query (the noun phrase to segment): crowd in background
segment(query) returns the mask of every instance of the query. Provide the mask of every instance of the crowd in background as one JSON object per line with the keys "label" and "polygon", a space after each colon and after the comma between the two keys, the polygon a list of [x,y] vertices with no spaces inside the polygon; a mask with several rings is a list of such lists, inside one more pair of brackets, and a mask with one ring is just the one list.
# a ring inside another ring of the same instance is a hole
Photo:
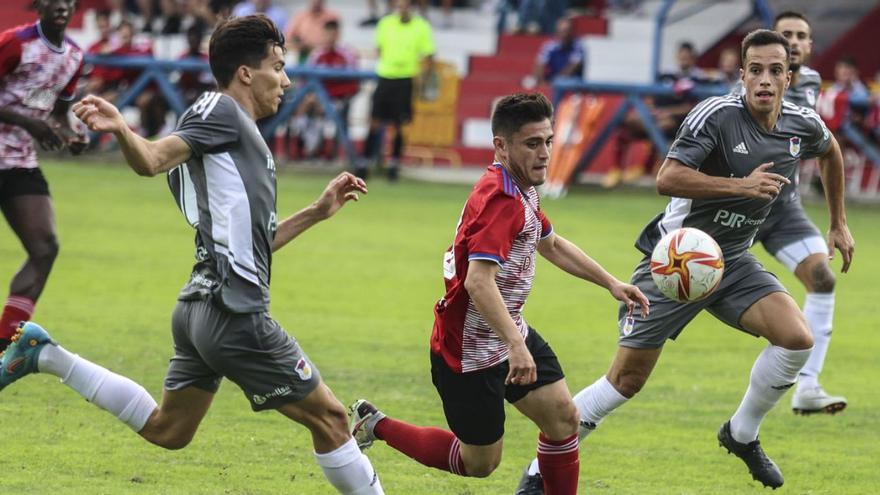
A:
{"label": "crowd in background", "polygon": [[[207,60],[206,40],[217,22],[227,17],[263,13],[270,17],[285,35],[290,63],[349,69],[358,68],[358,50],[342,42],[343,18],[327,0],[310,0],[296,10],[264,0],[107,0],[106,9],[97,11],[96,24],[100,38],[88,47],[88,53],[129,56],[153,56],[156,44],[167,35],[186,36],[186,45],[179,53],[167,54],[180,59]],[[613,10],[630,11],[640,9],[640,0],[497,0],[492,5],[514,9],[520,15],[514,32],[555,34],[539,51],[531,74],[522,81],[525,89],[551,84],[556,77],[584,77],[590,59],[585,47],[577,37],[567,13],[572,7],[584,12]],[[681,42],[676,55],[677,70],[657,75],[659,83],[674,88],[673,96],[645,99],[662,134],[670,140],[683,119],[698,101],[688,90],[703,83],[734,87],[739,79],[739,48],[731,45],[721,51],[717,68],[697,68],[698,53],[692,42]],[[880,95],[872,95],[852,57],[839,60],[832,81],[820,95],[816,108],[831,130],[838,133],[845,124],[854,126],[875,143],[880,142]],[[294,158],[335,157],[337,124],[329,118],[313,94],[306,97],[287,126],[288,150]],[[646,143],[647,134],[643,121],[631,111],[614,136],[616,168],[606,174],[604,185],[611,187],[652,172],[660,158],[654,153],[633,153],[633,143]],[[170,126],[167,103],[155,87],[151,85],[136,98],[135,106],[139,109],[139,132],[147,136],[159,135]],[[113,100],[137,79],[139,70],[94,67],[86,72],[84,90]],[[345,126],[351,102],[361,87],[357,80],[324,81],[323,85]],[[214,84],[209,72],[177,74],[175,80],[187,104]],[[360,22],[362,26],[377,25],[381,14],[395,14],[391,1],[369,0],[368,17]],[[442,16],[434,21],[442,26],[452,21],[449,12],[458,4],[452,0],[439,0]],[[428,0],[413,1],[414,16],[427,20]],[[365,156],[376,155],[373,133],[367,140]],[[400,117],[389,119],[392,129],[400,133]],[[401,143],[394,143],[394,160],[399,160]],[[374,114],[370,131],[374,133],[377,122]],[[880,73],[872,84],[880,88]],[[405,121],[410,109],[401,109]]]}

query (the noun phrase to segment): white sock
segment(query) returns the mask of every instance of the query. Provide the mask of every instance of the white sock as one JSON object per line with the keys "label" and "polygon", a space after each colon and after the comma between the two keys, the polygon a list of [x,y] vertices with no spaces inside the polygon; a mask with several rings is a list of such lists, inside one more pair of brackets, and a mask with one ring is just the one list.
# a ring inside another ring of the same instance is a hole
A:
{"label": "white sock", "polygon": [[580,416],[579,437],[582,440],[599,425],[604,418],[629,399],[615,389],[604,374],[598,380],[575,395],[573,399]]}
{"label": "white sock", "polygon": [[[617,391],[604,375],[594,383],[580,391],[573,399],[579,413],[580,419],[578,430],[579,440],[582,440],[598,427],[599,423],[608,415],[627,401],[628,399]],[[529,475],[532,476],[540,472],[536,457],[529,466]]]}
{"label": "white sock", "polygon": [[760,424],[766,415],[794,383],[800,370],[810,355],[812,349],[800,350],[789,350],[778,346],[768,345],[761,353],[755,362],[751,371],[749,387],[739,407],[730,420],[731,434],[736,441],[742,443],[748,443],[757,439]]}
{"label": "white sock", "polygon": [[814,346],[810,356],[800,373],[797,386],[799,390],[809,389],[819,385],[818,380],[824,364],[831,338],[833,313],[835,300],[834,293],[808,293],[805,299],[803,310],[807,323],[813,334]]}
{"label": "white sock", "polygon": [[137,433],[142,429],[157,406],[156,402],[143,387],[131,380],[71,353],[59,346],[48,344],[40,352],[37,365],[38,370],[61,378],[62,382],[77,392],[87,400],[111,413]]}
{"label": "white sock", "polygon": [[334,451],[322,454],[318,453],[314,454],[328,481],[342,494],[353,495],[384,494],[380,481],[368,458],[362,454],[353,438]]}

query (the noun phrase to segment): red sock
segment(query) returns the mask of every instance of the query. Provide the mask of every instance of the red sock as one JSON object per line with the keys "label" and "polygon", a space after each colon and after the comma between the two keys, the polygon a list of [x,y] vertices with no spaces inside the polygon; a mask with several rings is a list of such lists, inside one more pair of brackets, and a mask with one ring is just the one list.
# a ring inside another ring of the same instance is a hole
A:
{"label": "red sock", "polygon": [[450,472],[457,475],[466,476],[464,464],[460,452],[460,445],[459,441],[452,432],[434,427],[419,427],[387,417],[377,423],[374,429],[375,436],[384,441],[390,446],[426,466]]}
{"label": "red sock", "polygon": [[15,333],[21,321],[27,321],[31,316],[34,310],[35,302],[26,297],[14,295],[10,295],[7,300],[0,320],[0,339],[4,339],[9,340]]}
{"label": "red sock", "polygon": [[537,451],[538,464],[543,478],[545,495],[576,495],[577,491],[579,472],[579,461],[578,438],[577,434],[560,441],[550,440],[540,433]]}

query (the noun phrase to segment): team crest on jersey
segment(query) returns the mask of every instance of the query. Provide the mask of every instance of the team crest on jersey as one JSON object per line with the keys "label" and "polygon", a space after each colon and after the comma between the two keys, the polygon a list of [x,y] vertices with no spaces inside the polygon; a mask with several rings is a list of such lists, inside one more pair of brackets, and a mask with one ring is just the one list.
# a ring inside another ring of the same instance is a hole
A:
{"label": "team crest on jersey", "polygon": [[816,101],[816,96],[815,91],[811,88],[807,88],[805,91],[805,95],[807,102],[811,107],[815,107]]}
{"label": "team crest on jersey", "polygon": [[312,377],[312,370],[308,362],[304,358],[300,358],[295,368],[296,372],[302,380],[307,381]]}
{"label": "team crest on jersey", "polygon": [[790,153],[793,157],[797,157],[800,153],[800,149],[801,139],[800,137],[791,137],[790,140],[790,145],[789,149]]}

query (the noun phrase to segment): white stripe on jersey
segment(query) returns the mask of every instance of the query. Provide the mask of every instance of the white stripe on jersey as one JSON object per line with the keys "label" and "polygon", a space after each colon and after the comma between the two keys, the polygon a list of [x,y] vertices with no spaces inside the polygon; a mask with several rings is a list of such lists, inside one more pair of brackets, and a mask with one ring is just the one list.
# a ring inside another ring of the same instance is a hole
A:
{"label": "white stripe on jersey", "polygon": [[187,164],[183,164],[178,167],[179,171],[180,193],[180,207],[188,223],[193,227],[197,227],[199,222],[199,215],[197,198],[197,194],[188,169]]}
{"label": "white stripe on jersey", "polygon": [[692,203],[692,199],[673,197],[668,204],[663,217],[658,226],[663,237],[669,232],[682,227],[684,220],[691,211]]}
{"label": "white stripe on jersey", "polygon": [[689,125],[692,132],[695,136],[699,133],[712,114],[721,109],[727,107],[737,107],[742,108],[743,106],[738,96],[731,100],[724,100],[719,102],[704,110],[703,115],[698,118],[693,120]]}
{"label": "white stripe on jersey", "polygon": [[226,255],[235,272],[243,278],[257,285],[260,285],[254,255],[250,206],[243,181],[229,153],[203,154],[203,159],[208,195],[208,205],[211,217],[211,236],[214,242],[215,253]]}
{"label": "white stripe on jersey", "polygon": [[705,119],[723,105],[724,106],[734,103],[741,105],[739,95],[725,95],[723,96],[709,98],[692,110],[685,120],[694,134],[698,131]]}
{"label": "white stripe on jersey", "polygon": [[209,115],[219,101],[223,93],[215,92],[206,92],[202,94],[190,108],[192,113],[197,114],[201,114],[202,119],[205,120]]}
{"label": "white stripe on jersey", "polygon": [[823,129],[826,127],[824,122],[817,112],[807,107],[799,106],[787,101],[783,101],[782,113],[788,115],[798,115],[805,119],[812,119],[817,121],[821,125]]}

